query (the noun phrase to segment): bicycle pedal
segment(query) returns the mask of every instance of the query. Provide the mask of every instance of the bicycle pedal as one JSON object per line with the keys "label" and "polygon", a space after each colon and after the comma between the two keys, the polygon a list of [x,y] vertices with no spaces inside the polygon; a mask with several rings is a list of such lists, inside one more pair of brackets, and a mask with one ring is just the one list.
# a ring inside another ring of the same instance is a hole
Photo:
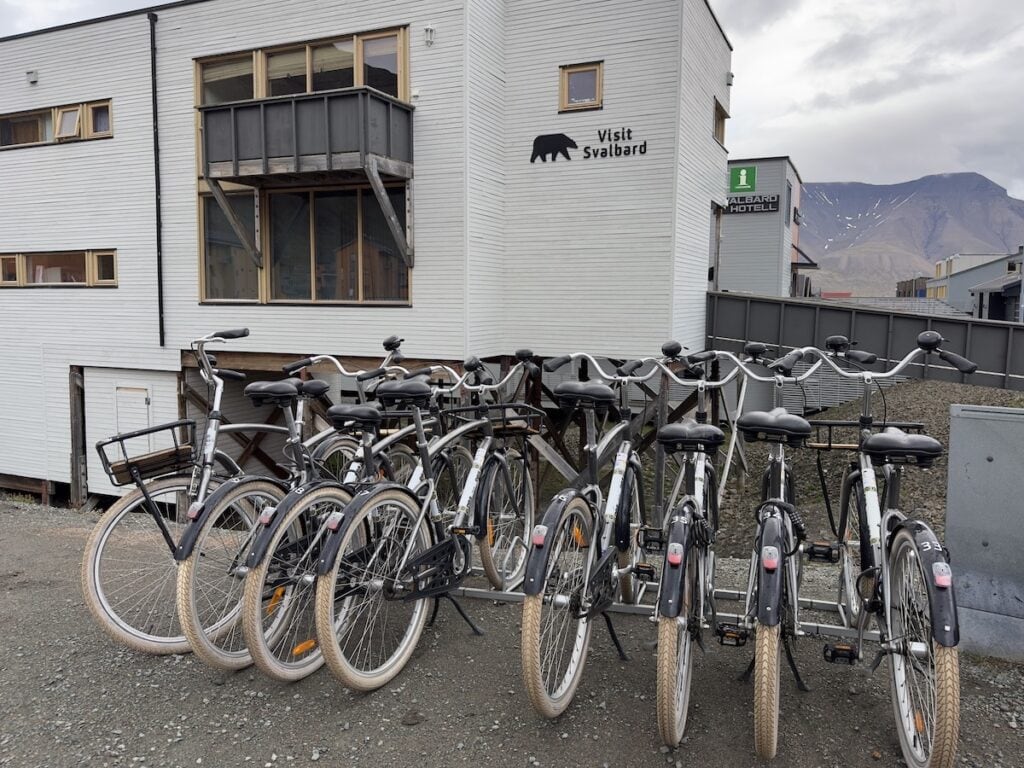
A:
{"label": "bicycle pedal", "polygon": [[660,554],[664,552],[666,547],[666,543],[663,529],[645,526],[638,529],[638,543],[645,553],[650,554]]}
{"label": "bicycle pedal", "polygon": [[720,623],[716,625],[715,633],[721,646],[726,645],[736,647],[744,646],[749,638],[749,630],[736,624]]}
{"label": "bicycle pedal", "polygon": [[450,530],[452,534],[459,536],[479,536],[481,532],[480,526],[472,526],[470,527],[452,527]]}
{"label": "bicycle pedal", "polygon": [[646,582],[651,582],[657,580],[657,572],[653,565],[646,563],[636,563],[634,566],[634,573],[639,580]]}
{"label": "bicycle pedal", "polygon": [[859,649],[856,644],[842,643],[825,644],[823,651],[824,660],[830,663],[835,663],[844,662],[852,666],[859,660]]}
{"label": "bicycle pedal", "polygon": [[838,543],[823,541],[817,541],[809,544],[804,548],[809,561],[816,562],[832,563],[833,564],[838,563],[840,559],[840,547]]}

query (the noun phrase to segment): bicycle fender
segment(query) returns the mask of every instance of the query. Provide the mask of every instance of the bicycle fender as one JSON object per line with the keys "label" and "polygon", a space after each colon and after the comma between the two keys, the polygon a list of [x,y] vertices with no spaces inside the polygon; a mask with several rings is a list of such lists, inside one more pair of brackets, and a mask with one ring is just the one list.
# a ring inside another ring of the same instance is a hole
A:
{"label": "bicycle fender", "polygon": [[916,519],[903,520],[895,529],[893,535],[901,528],[908,530],[913,538],[924,574],[924,581],[927,588],[932,620],[932,637],[935,642],[944,647],[956,647],[959,642],[959,626],[954,587],[951,579],[948,587],[941,587],[936,585],[934,565],[942,563],[945,567],[939,569],[948,572],[949,562],[948,552],[940,543],[936,535],[924,521]]}
{"label": "bicycle fender", "polygon": [[[667,548],[662,571],[658,601],[658,615],[667,618],[675,618],[679,616],[683,600],[684,576],[685,576],[690,546],[688,515],[674,515],[670,521]],[[682,558],[676,563],[670,562],[670,555],[674,561],[676,552]]]}
{"label": "bicycle fender", "polygon": [[[781,515],[765,516],[762,528],[759,557],[757,587],[758,591],[757,616],[759,623],[766,626],[774,626],[780,623],[781,617],[783,579],[785,570],[783,561],[786,551],[785,539],[783,533]],[[764,565],[763,553],[767,547],[775,547],[778,559],[776,567],[772,571]]]}
{"label": "bicycle fender", "polygon": [[554,496],[543,517],[540,526],[544,527],[543,543],[538,547],[534,542],[534,534],[537,529],[530,533],[529,551],[523,585],[523,590],[526,595],[539,595],[543,589],[544,578],[550,553],[550,545],[556,530],[558,522],[568,504],[575,498],[581,494],[575,489],[567,489]]}
{"label": "bicycle fender", "polygon": [[259,480],[263,480],[278,486],[283,491],[287,491],[287,485],[275,478],[269,478],[259,475],[243,475],[228,479],[210,493],[202,504],[190,506],[187,516],[190,523],[183,533],[174,554],[174,559],[180,562],[185,560],[192,554],[200,532],[214,509],[218,506],[222,499],[232,492],[238,484]]}
{"label": "bicycle fender", "polygon": [[326,575],[331,569],[339,549],[352,520],[368,503],[372,502],[376,494],[385,490],[392,490],[401,492],[409,497],[410,501],[418,508],[422,505],[422,501],[405,485],[392,482],[385,482],[376,484],[356,494],[351,501],[341,513],[340,519],[335,521],[328,521],[329,534],[321,546],[320,559],[317,565],[317,575]]}
{"label": "bicycle fender", "polygon": [[292,489],[277,506],[273,511],[269,521],[260,523],[261,528],[256,536],[251,549],[246,558],[245,565],[250,569],[259,565],[266,554],[270,544],[271,540],[292,507],[302,501],[307,494],[322,487],[339,485],[336,481],[324,480],[318,480]]}

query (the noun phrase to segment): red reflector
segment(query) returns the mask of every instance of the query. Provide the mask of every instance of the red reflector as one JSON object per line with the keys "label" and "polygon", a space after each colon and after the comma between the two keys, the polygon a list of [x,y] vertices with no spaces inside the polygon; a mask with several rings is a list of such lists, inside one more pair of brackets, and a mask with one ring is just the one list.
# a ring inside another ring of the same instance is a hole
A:
{"label": "red reflector", "polygon": [[340,523],[344,515],[340,513],[333,513],[328,519],[326,523],[327,528],[332,531],[336,531],[340,525]]}
{"label": "red reflector", "polygon": [[778,548],[773,546],[765,546],[762,550],[761,561],[765,570],[774,571],[778,569],[780,557]]}
{"label": "red reflector", "polygon": [[548,530],[546,525],[537,525],[533,530],[531,537],[531,541],[534,546],[539,548],[544,546],[545,541]]}
{"label": "red reflector", "polygon": [[943,562],[935,562],[932,567],[934,583],[937,587],[944,588],[948,588],[952,586],[952,573],[948,564]]}
{"label": "red reflector", "polygon": [[276,511],[276,507],[269,507],[264,510],[259,519],[259,523],[262,525],[269,525],[273,518],[274,514]]}
{"label": "red reflector", "polygon": [[683,558],[683,548],[681,544],[677,543],[673,543],[669,545],[666,558],[670,565],[675,566],[681,565]]}
{"label": "red reflector", "polygon": [[203,504],[199,502],[193,502],[190,506],[187,512],[187,518],[190,520],[195,520],[198,516]]}

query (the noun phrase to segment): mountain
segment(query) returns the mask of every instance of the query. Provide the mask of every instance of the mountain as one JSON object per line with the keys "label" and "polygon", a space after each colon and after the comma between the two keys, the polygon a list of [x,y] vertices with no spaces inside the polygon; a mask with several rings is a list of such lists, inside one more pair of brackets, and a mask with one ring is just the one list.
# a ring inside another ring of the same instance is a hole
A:
{"label": "mountain", "polygon": [[1009,197],[1005,189],[978,173],[957,173],[927,176],[913,181],[890,185],[875,185],[853,182],[804,184],[800,208],[803,219],[799,246],[822,267],[811,276],[815,286],[824,290],[847,290],[858,296],[893,296],[897,281],[921,275],[934,275],[934,262],[956,253],[1010,253],[1024,243],[1024,201]]}

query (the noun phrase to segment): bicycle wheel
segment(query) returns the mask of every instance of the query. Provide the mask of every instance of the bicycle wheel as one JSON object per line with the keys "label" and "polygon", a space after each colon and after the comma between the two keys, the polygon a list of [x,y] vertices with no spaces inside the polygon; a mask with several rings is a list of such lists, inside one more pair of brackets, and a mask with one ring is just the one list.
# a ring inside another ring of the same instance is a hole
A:
{"label": "bicycle wheel", "polygon": [[697,576],[697,557],[700,553],[692,549],[687,559],[682,592],[682,602],[679,618],[659,617],[658,626],[656,706],[659,732],[666,745],[674,747],[680,743],[684,735],[687,720],[691,683],[693,658],[692,654],[694,622],[701,621],[700,610],[699,580]]}
{"label": "bicycle wheel", "polygon": [[342,684],[356,691],[371,691],[385,685],[403,669],[415,649],[428,616],[429,599],[404,600],[404,592],[395,587],[411,585],[401,581],[399,572],[404,563],[432,545],[428,523],[420,515],[420,508],[407,494],[391,489],[382,489],[371,499],[365,502],[348,525],[330,571],[318,578],[316,589],[316,626],[321,648],[329,669]]}
{"label": "bicycle wheel", "polygon": [[[626,539],[626,550],[620,549],[617,554],[617,564],[620,569],[631,567],[640,562],[643,555],[637,540],[637,535],[642,523],[640,501],[641,490],[635,469],[628,465],[624,476],[622,491],[616,521],[616,540]],[[639,586],[630,571],[619,575],[620,600],[624,603],[633,604],[638,600]]]}
{"label": "bicycle wheel", "polygon": [[390,475],[394,481],[403,484],[407,484],[419,462],[419,457],[413,450],[406,445],[399,443],[389,447],[387,454],[387,462],[390,466]]}
{"label": "bicycle wheel", "polygon": [[524,681],[531,702],[537,712],[548,718],[555,718],[564,711],[571,701],[579,683],[588,651],[591,623],[581,614],[580,607],[587,576],[592,525],[590,508],[583,499],[574,498],[565,508],[550,539],[549,552],[542,594],[527,596],[524,601],[521,650]]}
{"label": "bicycle wheel", "polygon": [[932,640],[932,620],[924,573],[914,540],[908,531],[900,530],[894,538],[889,557],[889,583],[887,589],[889,626],[886,633],[897,648],[890,656],[891,694],[903,756],[909,768],[950,768],[954,765],[959,728],[960,709],[958,648],[940,646]]}
{"label": "bicycle wheel", "polygon": [[323,665],[323,658],[316,634],[314,609],[315,597],[315,578],[324,533],[323,522],[332,512],[343,510],[350,500],[349,494],[340,487],[327,487],[314,490],[288,509],[271,539],[265,557],[246,576],[243,596],[242,625],[245,641],[257,667],[271,678],[287,682],[303,679]]}
{"label": "bicycle wheel", "polygon": [[[841,506],[839,532],[841,566],[840,571],[840,604],[846,606],[849,627],[855,625],[862,608],[862,597],[858,585],[862,573],[873,567],[873,552],[869,546],[862,549],[861,542],[869,542],[864,505],[863,487],[858,479],[844,484],[840,502]],[[869,597],[874,591],[875,577],[866,575],[861,585]]]}
{"label": "bicycle wheel", "polygon": [[774,758],[777,751],[780,677],[780,623],[773,626],[757,624],[755,634],[754,701],[754,733],[755,751],[760,759],[767,760]]}
{"label": "bicycle wheel", "polygon": [[458,481],[455,466],[449,455],[445,453],[435,455],[431,462],[431,468],[435,483],[435,494],[438,507],[447,522],[454,517],[460,499],[462,488]]}
{"label": "bicycle wheel", "polygon": [[333,479],[340,483],[344,481],[346,472],[350,463],[360,448],[360,442],[351,436],[341,435],[317,446],[313,457],[325,479]]}
{"label": "bicycle wheel", "polygon": [[244,574],[239,571],[251,547],[259,518],[265,508],[275,506],[284,498],[284,491],[277,485],[264,481],[240,483],[216,505],[204,522],[190,556],[179,565],[177,583],[177,606],[179,619],[193,652],[208,665],[218,669],[235,670],[251,665],[252,658],[245,643],[240,621],[242,597],[244,589]]}
{"label": "bicycle wheel", "polygon": [[527,463],[518,451],[512,449],[506,453],[507,475],[500,460],[496,458],[488,461],[478,482],[486,517],[482,536],[477,539],[480,560],[488,580],[495,589],[514,588],[520,584],[524,576],[528,553],[527,537],[533,526],[535,510],[533,488]]}
{"label": "bicycle wheel", "polygon": [[[162,655],[188,652],[189,645],[177,617],[175,597],[177,563],[169,546],[149,511],[143,493],[137,488],[113,504],[99,519],[86,544],[82,564],[82,584],[86,605],[105,632],[116,641],[136,650]],[[175,545],[187,523],[186,515],[189,504],[190,475],[148,481],[145,486]]]}

